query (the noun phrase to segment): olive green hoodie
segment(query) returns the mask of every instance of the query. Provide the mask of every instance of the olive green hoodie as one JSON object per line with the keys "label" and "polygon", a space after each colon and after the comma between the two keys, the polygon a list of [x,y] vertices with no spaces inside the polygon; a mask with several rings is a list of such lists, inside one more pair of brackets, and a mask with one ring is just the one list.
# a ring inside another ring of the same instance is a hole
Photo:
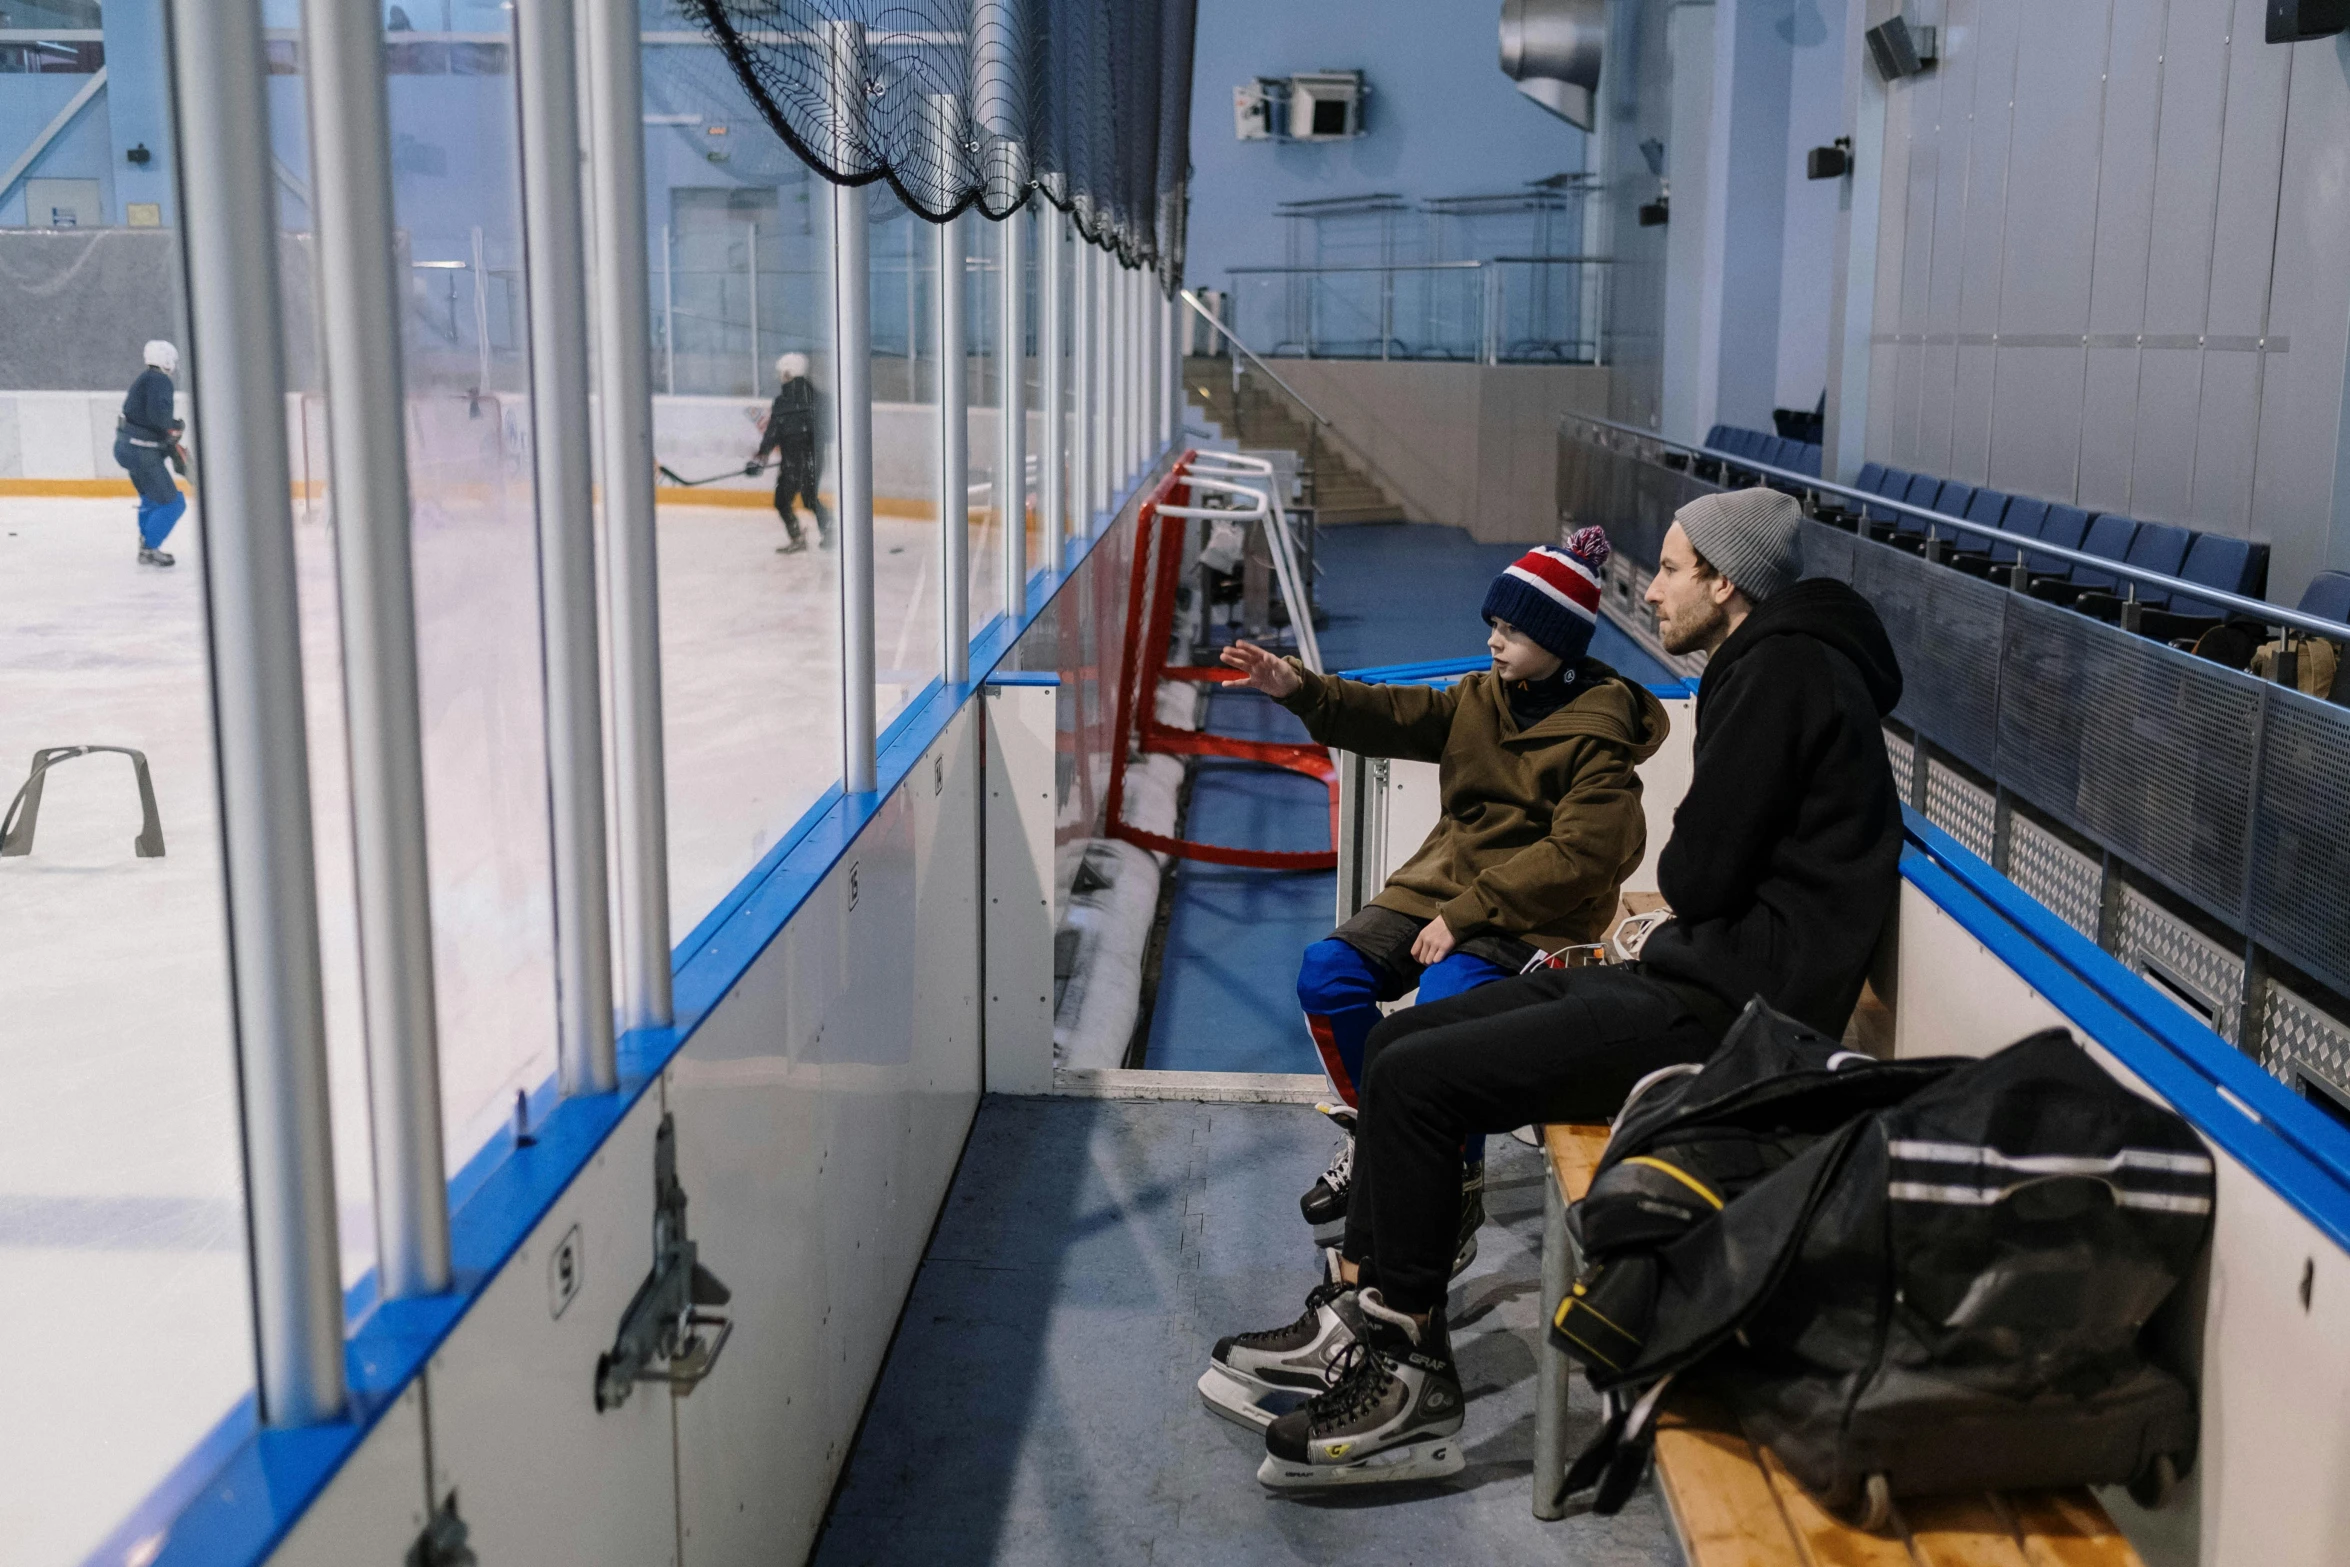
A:
{"label": "olive green hoodie", "polygon": [[1281,703],[1301,718],[1316,742],[1360,754],[1437,762],[1443,815],[1416,854],[1392,875],[1373,903],[1419,920],[1442,916],[1457,941],[1483,934],[1514,935],[1546,950],[1601,939],[1615,915],[1622,881],[1640,864],[1646,846],[1638,764],[1656,752],[1669,731],[1669,717],[1652,694],[1589,657],[1575,666],[1576,693],[1566,704],[1521,731],[1500,678],[1490,670],[1469,675],[1448,689],[1417,685],[1372,685],[1297,669],[1303,685]]}

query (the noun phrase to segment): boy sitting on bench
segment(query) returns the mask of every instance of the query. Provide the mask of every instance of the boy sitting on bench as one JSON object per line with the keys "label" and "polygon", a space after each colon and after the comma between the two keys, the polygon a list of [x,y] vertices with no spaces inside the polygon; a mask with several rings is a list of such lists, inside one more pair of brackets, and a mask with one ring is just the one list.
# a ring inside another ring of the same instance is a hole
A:
{"label": "boy sitting on bench", "polygon": [[[1313,673],[1244,641],[1222,652],[1223,661],[1302,719],[1315,740],[1360,754],[1438,762],[1443,814],[1421,847],[1368,906],[1305,952],[1297,989],[1308,1027],[1344,1108],[1330,1113],[1351,1128],[1362,1082],[1364,1046],[1386,1003],[1417,989],[1422,1005],[1517,974],[1539,955],[1600,940],[1616,915],[1621,884],[1643,858],[1646,836],[1637,766],[1662,745],[1670,720],[1656,698],[1586,653],[1597,619],[1608,541],[1600,528],[1586,528],[1560,549],[1533,549],[1496,578],[1482,606],[1495,666],[1443,689],[1417,685],[1372,685]],[[1483,1216],[1483,1141],[1475,1136],[1462,1143],[1466,1165],[1456,1211],[1453,1271],[1468,1265]],[[1307,1220],[1318,1226],[1346,1218],[1351,1139],[1300,1203]],[[1259,1426],[1271,1418],[1249,1388],[1213,1372],[1200,1386],[1218,1408]]]}

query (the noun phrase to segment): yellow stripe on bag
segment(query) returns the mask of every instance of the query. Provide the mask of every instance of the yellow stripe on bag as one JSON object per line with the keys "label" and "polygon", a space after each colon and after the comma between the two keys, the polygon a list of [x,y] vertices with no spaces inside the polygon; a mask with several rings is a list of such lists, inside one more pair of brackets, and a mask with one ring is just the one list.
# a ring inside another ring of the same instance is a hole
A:
{"label": "yellow stripe on bag", "polygon": [[1703,1198],[1716,1210],[1721,1210],[1724,1206],[1723,1200],[1697,1179],[1686,1172],[1660,1159],[1650,1156],[1633,1156],[1621,1161],[1627,1164],[1638,1164],[1661,1171],[1683,1184]]}

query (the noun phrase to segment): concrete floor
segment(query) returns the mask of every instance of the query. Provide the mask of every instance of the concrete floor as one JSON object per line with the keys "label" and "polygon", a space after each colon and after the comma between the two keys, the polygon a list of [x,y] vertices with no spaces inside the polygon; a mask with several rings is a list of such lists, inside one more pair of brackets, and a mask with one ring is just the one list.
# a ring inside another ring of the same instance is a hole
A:
{"label": "concrete floor", "polygon": [[[1680,1562],[1652,1491],[1641,1492],[1620,1516],[1540,1523],[1531,1516],[1532,1384],[1540,1213],[1538,1158],[1512,1139],[1493,1140],[1481,1254],[1451,1296],[1455,1348],[1470,1395],[1466,1471],[1447,1483],[1312,1496],[1267,1493],[1254,1479],[1262,1439],[1205,1411],[1193,1387],[1217,1336],[1288,1321],[1317,1272],[1293,1203],[1328,1155],[1327,1124],[1307,1107],[991,1098],[983,1105],[812,1562],[824,1567],[939,1562],[1065,1567],[1113,1564],[1572,1563],[1627,1567]],[[1571,1436],[1579,1445],[1595,1426],[1596,1401],[1577,1387]]]}

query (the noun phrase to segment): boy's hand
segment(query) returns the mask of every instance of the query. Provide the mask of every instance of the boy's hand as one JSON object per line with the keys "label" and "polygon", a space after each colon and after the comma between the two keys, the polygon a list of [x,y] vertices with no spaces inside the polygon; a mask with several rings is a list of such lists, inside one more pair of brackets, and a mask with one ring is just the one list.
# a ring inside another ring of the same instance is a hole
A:
{"label": "boy's hand", "polygon": [[1456,939],[1445,920],[1440,916],[1428,923],[1415,939],[1411,949],[1411,958],[1424,966],[1432,966],[1450,955],[1456,946]]}
{"label": "boy's hand", "polygon": [[1246,640],[1240,640],[1220,651],[1220,660],[1225,665],[1243,672],[1243,683],[1275,699],[1285,698],[1301,689],[1302,681],[1294,667],[1286,660]]}

